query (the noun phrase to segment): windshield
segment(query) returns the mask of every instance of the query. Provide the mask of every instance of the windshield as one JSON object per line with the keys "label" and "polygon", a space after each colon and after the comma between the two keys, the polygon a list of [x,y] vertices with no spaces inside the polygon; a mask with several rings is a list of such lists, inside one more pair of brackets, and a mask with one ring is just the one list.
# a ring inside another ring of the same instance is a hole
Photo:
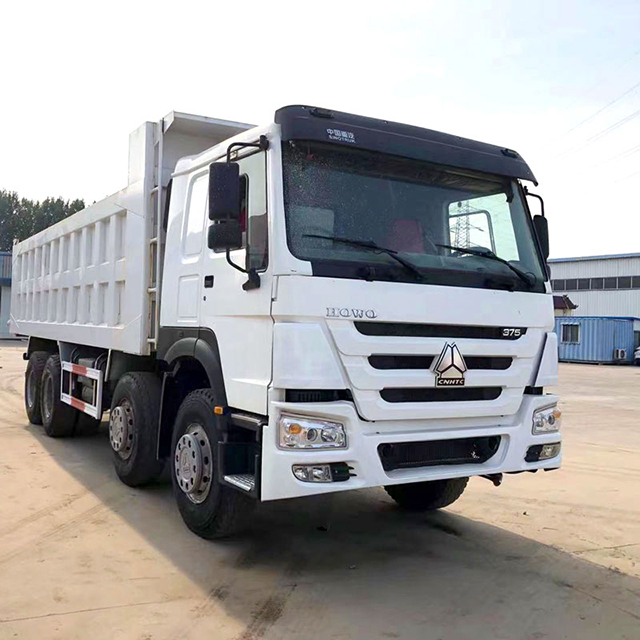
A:
{"label": "windshield", "polygon": [[[402,281],[461,286],[544,292],[544,273],[533,238],[532,229],[518,183],[511,179],[429,165],[410,160],[363,151],[335,149],[329,145],[283,144],[284,190],[288,241],[291,252],[297,257],[311,262],[314,275]],[[357,242],[373,244],[393,252],[417,268],[423,277],[406,268],[386,252],[358,246]],[[518,277],[518,270],[528,277]]]}

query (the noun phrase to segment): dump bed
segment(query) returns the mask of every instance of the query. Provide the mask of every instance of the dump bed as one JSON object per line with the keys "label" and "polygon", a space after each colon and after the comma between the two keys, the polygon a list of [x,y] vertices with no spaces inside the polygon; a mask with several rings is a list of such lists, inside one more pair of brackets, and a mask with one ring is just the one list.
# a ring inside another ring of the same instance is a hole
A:
{"label": "dump bed", "polygon": [[161,224],[165,192],[177,160],[181,157],[196,154],[253,126],[246,124],[172,112],[157,123],[147,122],[130,135],[128,187],[21,242],[14,245],[10,326],[12,333],[118,350],[134,354],[150,354],[155,348],[158,324],[164,232]]}

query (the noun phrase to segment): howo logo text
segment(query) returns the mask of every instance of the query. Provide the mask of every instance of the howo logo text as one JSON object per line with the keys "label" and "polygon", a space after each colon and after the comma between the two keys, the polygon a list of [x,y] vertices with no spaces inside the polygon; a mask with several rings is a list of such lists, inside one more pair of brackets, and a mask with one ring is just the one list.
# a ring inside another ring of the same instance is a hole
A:
{"label": "howo logo text", "polygon": [[326,310],[326,316],[332,318],[362,318],[373,319],[377,317],[377,313],[372,309],[341,308],[333,307],[328,307]]}
{"label": "howo logo text", "polygon": [[433,371],[436,375],[436,386],[463,386],[465,383],[465,373],[467,369],[465,361],[455,343],[445,345],[440,355],[435,362]]}

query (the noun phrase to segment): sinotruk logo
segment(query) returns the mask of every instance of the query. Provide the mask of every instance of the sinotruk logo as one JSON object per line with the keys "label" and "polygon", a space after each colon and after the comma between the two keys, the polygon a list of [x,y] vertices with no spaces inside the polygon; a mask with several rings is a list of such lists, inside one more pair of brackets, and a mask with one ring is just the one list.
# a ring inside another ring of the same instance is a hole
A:
{"label": "sinotruk logo", "polygon": [[465,372],[468,370],[466,364],[457,346],[453,343],[450,344],[446,343],[432,370],[436,375],[436,386],[463,386],[465,383]]}

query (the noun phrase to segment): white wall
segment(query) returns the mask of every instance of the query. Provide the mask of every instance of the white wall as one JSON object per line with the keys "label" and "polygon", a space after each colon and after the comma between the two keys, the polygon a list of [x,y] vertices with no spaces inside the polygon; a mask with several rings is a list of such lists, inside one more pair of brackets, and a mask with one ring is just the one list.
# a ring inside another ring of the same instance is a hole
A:
{"label": "white wall", "polygon": [[[568,295],[572,302],[578,305],[573,315],[586,316],[629,316],[640,317],[640,289],[600,290],[554,290],[554,293]],[[552,280],[625,276],[640,276],[640,254],[626,257],[592,258],[561,261],[549,260]]]}

